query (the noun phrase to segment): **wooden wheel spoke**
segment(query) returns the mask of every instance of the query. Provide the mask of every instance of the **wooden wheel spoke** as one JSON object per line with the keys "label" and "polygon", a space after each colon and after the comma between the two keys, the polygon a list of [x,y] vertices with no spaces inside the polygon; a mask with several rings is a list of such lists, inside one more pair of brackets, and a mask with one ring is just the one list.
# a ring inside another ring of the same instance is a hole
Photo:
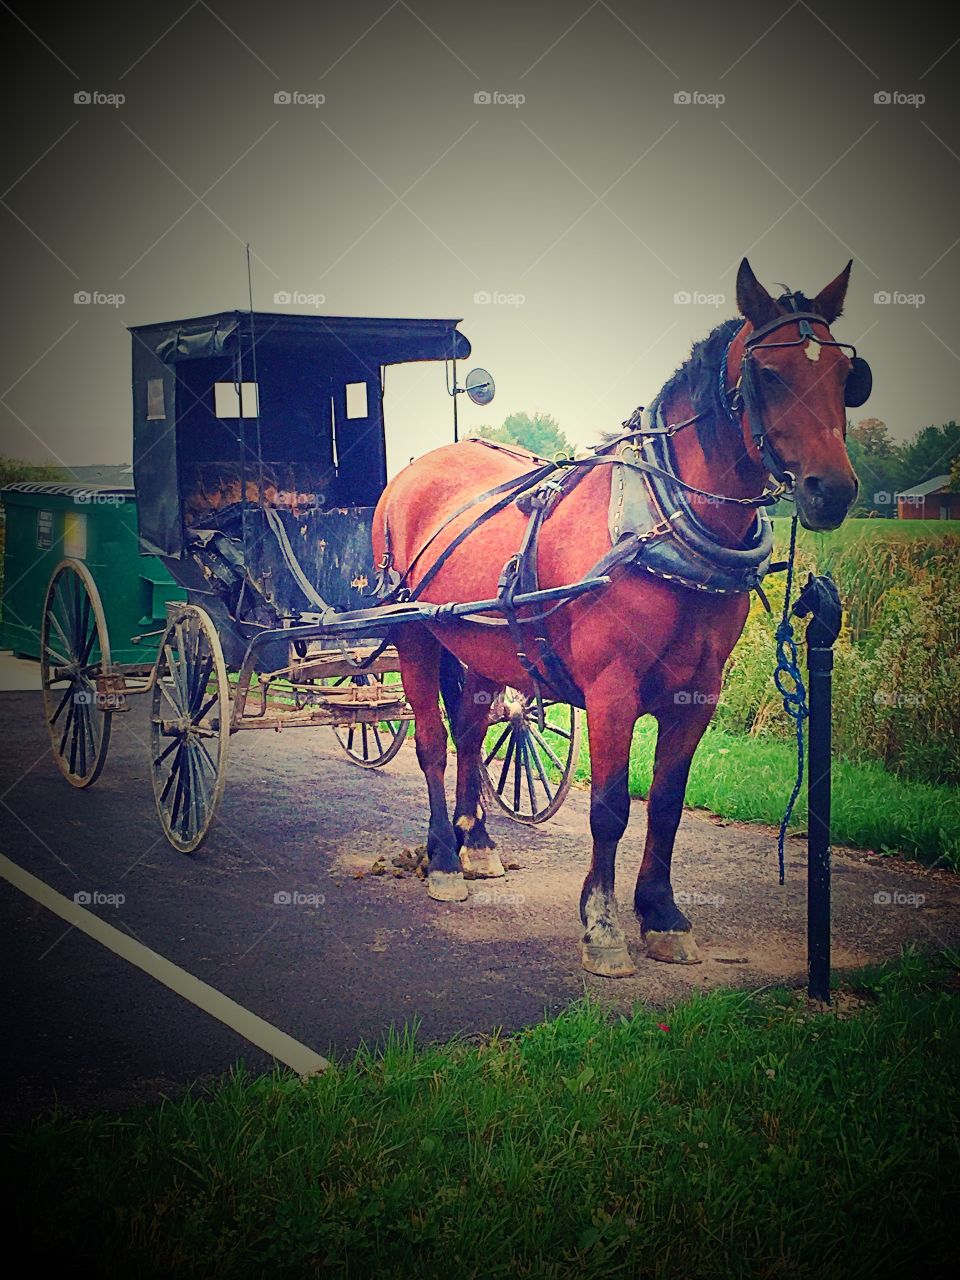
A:
{"label": "wooden wheel spoke", "polygon": [[484,764],[488,766],[497,754],[507,737],[511,731],[511,726],[507,724],[492,750],[485,756]]}
{"label": "wooden wheel spoke", "polygon": [[82,604],[80,628],[78,635],[78,663],[82,666],[87,663],[97,637],[95,619],[91,619],[91,603],[89,597],[85,596]]}
{"label": "wooden wheel spoke", "polygon": [[73,694],[73,684],[69,683],[53,715],[48,718],[48,722],[51,726],[54,725]]}
{"label": "wooden wheel spoke", "polygon": [[202,740],[196,738],[195,743],[198,750],[198,759],[206,763],[212,772],[215,778],[217,774],[217,766]]}
{"label": "wooden wheel spoke", "polygon": [[556,768],[562,773],[564,769],[564,765],[536,726],[531,726],[531,734],[537,743],[546,753]]}
{"label": "wooden wheel spoke", "polygon": [[170,742],[158,756],[155,756],[153,763],[156,769],[179,745],[179,739],[173,738]]}
{"label": "wooden wheel spoke", "polygon": [[201,802],[199,770],[193,743],[188,738],[186,748],[188,788],[188,802],[184,809],[184,821],[182,829],[183,839],[189,839],[191,834],[199,830],[201,823]]}
{"label": "wooden wheel spoke", "polygon": [[156,686],[163,697],[165,697],[170,706],[179,718],[181,712],[181,708],[171,692],[171,684],[161,673],[158,678]]}
{"label": "wooden wheel spoke", "polygon": [[547,796],[548,803],[552,802],[554,793],[550,785],[533,733],[528,742],[528,750],[533,759],[542,786]]}
{"label": "wooden wheel spoke", "polygon": [[69,708],[58,750],[58,756],[63,757],[68,736],[75,716],[76,706],[72,698],[73,690],[73,685],[71,684],[70,689],[71,697],[69,701]]}
{"label": "wooden wheel spoke", "polygon": [[173,805],[170,822],[171,828],[176,829],[182,806],[184,787],[184,777],[186,766],[186,749],[182,745],[177,757],[176,774],[176,785],[174,793]]}
{"label": "wooden wheel spoke", "polygon": [[200,708],[194,718],[194,723],[199,724],[205,719],[209,712],[219,700],[219,692],[217,692]]}
{"label": "wooden wheel spoke", "polygon": [[530,742],[529,735],[525,735],[522,744],[522,755],[527,785],[531,806],[531,815],[537,814],[538,807],[535,795],[533,775],[530,764]]}
{"label": "wooden wheel spoke", "polygon": [[502,797],[508,772],[516,745],[516,736],[512,731],[497,786],[497,793]]}
{"label": "wooden wheel spoke", "polygon": [[[173,651],[169,643],[164,643],[164,652],[167,667],[170,677],[170,682],[162,687],[179,715],[183,714],[185,707],[185,702],[180,673]],[[175,691],[176,697],[171,696],[171,688]]]}
{"label": "wooden wheel spoke", "polygon": [[161,805],[165,803],[167,799],[172,786],[175,781],[179,771],[183,748],[182,740],[175,740],[174,744],[177,749],[177,753],[167,775],[165,784],[159,795],[159,800]]}
{"label": "wooden wheel spoke", "polygon": [[76,763],[79,746],[80,710],[75,705],[75,713],[72,721],[70,746],[69,755],[69,771],[73,774],[77,775]]}
{"label": "wooden wheel spoke", "polygon": [[[48,615],[50,621],[57,631],[62,643],[68,654],[73,654],[73,647],[70,640],[57,619],[51,611]],[[75,658],[72,656],[63,660],[61,665],[70,665]]]}

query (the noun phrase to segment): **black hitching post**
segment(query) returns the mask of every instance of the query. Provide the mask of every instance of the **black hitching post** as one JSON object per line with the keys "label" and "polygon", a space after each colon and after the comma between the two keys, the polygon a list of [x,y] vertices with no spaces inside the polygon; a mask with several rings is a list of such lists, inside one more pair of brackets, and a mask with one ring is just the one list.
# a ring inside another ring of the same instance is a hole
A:
{"label": "black hitching post", "polygon": [[808,800],[808,912],[807,931],[808,953],[808,996],[830,1004],[830,885],[831,863],[830,834],[831,810],[831,740],[833,647],[840,630],[842,611],[837,587],[829,575],[811,576],[793,607],[793,613],[800,617],[811,616],[806,631],[809,712],[807,778]]}

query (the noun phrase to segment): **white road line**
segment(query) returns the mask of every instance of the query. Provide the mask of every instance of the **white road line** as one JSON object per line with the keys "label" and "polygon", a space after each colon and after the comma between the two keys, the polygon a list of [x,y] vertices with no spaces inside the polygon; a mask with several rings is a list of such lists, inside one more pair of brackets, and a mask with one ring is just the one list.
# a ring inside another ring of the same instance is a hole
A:
{"label": "white road line", "polygon": [[0,854],[0,875],[16,888],[217,1020],[303,1077],[324,1071],[330,1064],[328,1060],[210,986],[66,897]]}

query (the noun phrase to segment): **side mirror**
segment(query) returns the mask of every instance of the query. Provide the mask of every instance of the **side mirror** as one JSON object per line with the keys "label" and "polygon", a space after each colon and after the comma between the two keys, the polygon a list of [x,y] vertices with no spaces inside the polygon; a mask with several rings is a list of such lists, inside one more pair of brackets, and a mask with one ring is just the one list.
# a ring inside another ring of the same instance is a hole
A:
{"label": "side mirror", "polygon": [[493,400],[495,393],[495,383],[492,375],[482,368],[476,368],[468,373],[465,380],[464,390],[472,402],[480,406],[485,406]]}

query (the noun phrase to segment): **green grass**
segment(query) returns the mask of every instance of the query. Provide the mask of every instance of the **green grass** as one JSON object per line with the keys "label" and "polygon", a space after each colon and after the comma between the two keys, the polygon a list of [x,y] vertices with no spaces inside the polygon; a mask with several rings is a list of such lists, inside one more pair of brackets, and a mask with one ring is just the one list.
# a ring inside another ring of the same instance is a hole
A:
{"label": "green grass", "polygon": [[860,1277],[946,1274],[958,1241],[960,1166],[957,1126],[960,1005],[955,994],[956,958],[927,959],[913,953],[860,979],[867,1003],[853,1018],[811,1012],[800,994],[710,992],[670,1009],[611,1018],[588,1001],[515,1037],[416,1049],[410,1031],[393,1035],[381,1054],[368,1053],[305,1084],[283,1072],[255,1080],[240,1071],[203,1095],[119,1116],[53,1117],[5,1144],[6,1205],[21,1252],[40,1268],[66,1262],[70,1273],[149,1277],[513,1277]]}
{"label": "green grass", "polygon": [[[960,789],[917,782],[888,771],[875,761],[858,763],[840,759],[833,763],[832,834],[834,842],[908,856],[960,869]],[[796,744],[773,739],[730,734],[713,726],[706,733],[695,755],[686,794],[686,805],[709,810],[727,819],[779,824],[796,775]],[[638,722],[629,773],[631,794],[645,796],[650,786],[656,725],[649,717]],[[581,783],[590,781],[589,745],[584,740],[575,776]],[[791,831],[805,830],[806,791],[804,786],[795,810]]]}

